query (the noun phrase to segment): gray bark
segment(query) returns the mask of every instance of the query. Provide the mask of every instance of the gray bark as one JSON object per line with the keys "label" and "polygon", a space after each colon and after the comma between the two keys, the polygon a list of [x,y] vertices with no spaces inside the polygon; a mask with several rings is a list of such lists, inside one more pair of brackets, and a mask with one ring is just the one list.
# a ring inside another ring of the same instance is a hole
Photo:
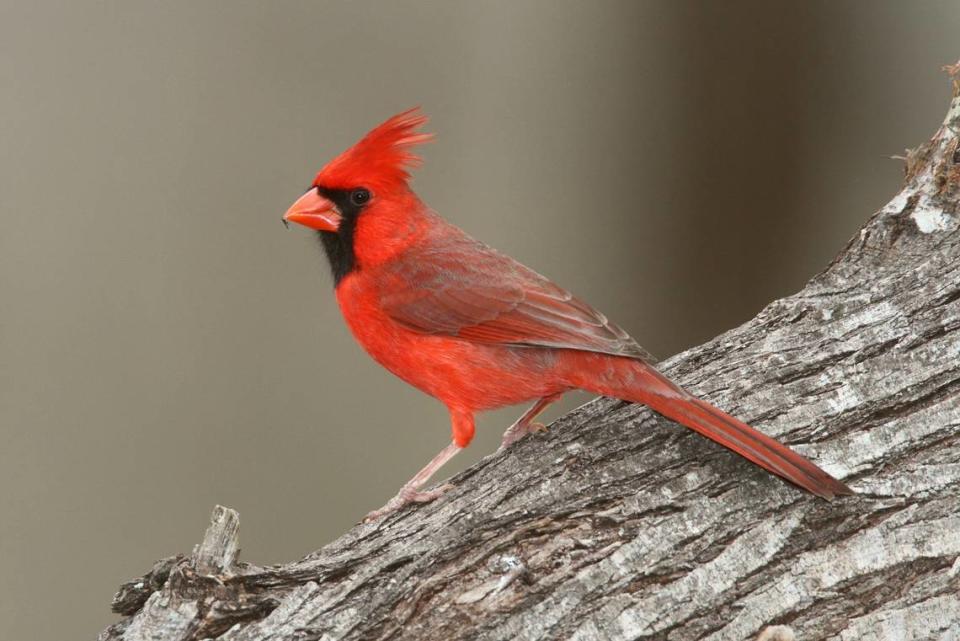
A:
{"label": "gray bark", "polygon": [[855,488],[857,495],[826,502],[804,493],[640,406],[600,398],[558,420],[546,436],[527,437],[505,453],[490,456],[454,479],[455,489],[434,503],[403,510],[376,524],[360,525],[303,560],[268,568],[237,561],[237,514],[218,506],[204,541],[192,555],[162,560],[150,573],[121,587],[113,608],[126,617],[103,632],[100,639],[220,639],[227,641],[278,639],[475,639],[511,641],[529,639],[801,639],[960,639],[960,193],[960,89],[955,84],[949,115],[930,142],[908,154],[904,189],[872,217],[831,264],[799,293],[774,302],[746,324],[662,363],[665,372],[702,397],[791,445]]}

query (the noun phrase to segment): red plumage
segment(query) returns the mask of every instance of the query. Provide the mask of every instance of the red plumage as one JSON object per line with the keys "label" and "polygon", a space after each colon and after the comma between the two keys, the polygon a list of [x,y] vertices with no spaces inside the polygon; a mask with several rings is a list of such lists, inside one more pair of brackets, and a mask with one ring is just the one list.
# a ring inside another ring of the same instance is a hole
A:
{"label": "red plumage", "polygon": [[427,119],[415,107],[392,117],[372,130],[357,143],[334,159],[317,175],[317,182],[322,174],[326,187],[354,187],[362,184],[370,188],[398,187],[404,186],[409,178],[409,169],[418,166],[422,160],[411,150],[416,146],[433,140],[432,134],[417,132],[418,128],[426,123]]}
{"label": "red plumage", "polygon": [[852,491],[805,458],[677,386],[653,368],[649,355],[624,331],[600,313],[539,274],[467,235],[429,210],[408,187],[408,169],[420,161],[411,148],[432,138],[418,131],[427,119],[412,109],[387,120],[319,172],[313,186],[284,216],[319,231],[337,280],[336,295],[346,322],[356,338],[375,360],[402,379],[443,402],[451,412],[453,441],[382,509],[370,514],[375,518],[412,501],[431,500],[443,490],[419,491],[431,474],[473,439],[475,412],[533,400],[538,402],[505,433],[503,447],[539,426],[531,421],[544,407],[574,388],[641,403],[730,449],[767,470],[819,496],[829,498]]}

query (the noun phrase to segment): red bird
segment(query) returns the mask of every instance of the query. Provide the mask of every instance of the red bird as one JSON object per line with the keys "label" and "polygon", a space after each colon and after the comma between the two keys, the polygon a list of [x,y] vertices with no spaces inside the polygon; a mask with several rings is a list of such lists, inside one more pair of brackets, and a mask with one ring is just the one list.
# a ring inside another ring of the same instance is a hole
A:
{"label": "red bird", "polygon": [[541,275],[467,235],[429,209],[410,188],[408,169],[420,162],[411,148],[432,138],[418,130],[427,120],[414,109],[390,118],[318,172],[312,187],[289,208],[283,219],[317,230],[332,270],[338,303],[353,335],[377,362],[405,381],[445,403],[451,415],[452,441],[383,507],[366,516],[370,521],[412,502],[427,502],[439,496],[448,486],[422,491],[429,478],[473,439],[475,413],[533,400],[535,404],[504,432],[501,449],[541,426],[533,422],[538,414],[573,388],[640,403],[736,452],[748,460],[814,494],[827,499],[853,491],[802,456],[681,388],[655,369],[648,354],[629,335],[596,310]]}

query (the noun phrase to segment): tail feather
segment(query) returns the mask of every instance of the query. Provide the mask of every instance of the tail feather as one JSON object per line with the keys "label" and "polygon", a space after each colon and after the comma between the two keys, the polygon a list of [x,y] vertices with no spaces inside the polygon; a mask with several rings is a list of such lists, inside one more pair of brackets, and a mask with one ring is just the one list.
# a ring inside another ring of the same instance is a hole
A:
{"label": "tail feather", "polygon": [[824,471],[806,458],[770,437],[752,428],[715,407],[695,397],[685,398],[650,397],[646,402],[652,409],[733,451],[759,466],[824,499],[831,499],[835,496],[854,494],[850,488]]}
{"label": "tail feather", "polygon": [[838,495],[849,495],[854,493],[850,488],[824,471],[808,459],[703,400],[697,398],[675,384],[651,366],[639,360],[617,358],[607,364],[618,370],[603,378],[604,384],[598,385],[596,381],[579,377],[578,386],[602,394],[645,404],[660,414],[685,426],[742,456],[762,468],[824,499],[830,499]]}

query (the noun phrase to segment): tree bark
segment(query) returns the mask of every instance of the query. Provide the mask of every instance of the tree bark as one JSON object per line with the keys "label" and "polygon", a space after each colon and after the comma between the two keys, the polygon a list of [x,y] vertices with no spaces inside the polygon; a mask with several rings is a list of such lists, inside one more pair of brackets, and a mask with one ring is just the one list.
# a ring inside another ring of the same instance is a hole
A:
{"label": "tree bark", "polygon": [[558,420],[548,435],[525,438],[504,454],[491,455],[454,479],[455,490],[433,503],[403,510],[376,524],[360,525],[303,560],[269,568],[236,561],[238,514],[218,506],[204,541],[191,555],[162,560],[147,575],[122,586],[112,606],[126,617],[100,634],[102,640],[414,639],[418,640],[651,639],[907,639],[960,639],[960,163],[960,64],[950,68],[955,93],[946,119],[930,142],[908,153],[904,188],[872,217],[833,262],[797,294],[775,301],[744,325],[662,363],[662,370],[697,394],[792,446],[853,487],[858,495],[827,502],[804,493],[641,406],[600,398]]}

